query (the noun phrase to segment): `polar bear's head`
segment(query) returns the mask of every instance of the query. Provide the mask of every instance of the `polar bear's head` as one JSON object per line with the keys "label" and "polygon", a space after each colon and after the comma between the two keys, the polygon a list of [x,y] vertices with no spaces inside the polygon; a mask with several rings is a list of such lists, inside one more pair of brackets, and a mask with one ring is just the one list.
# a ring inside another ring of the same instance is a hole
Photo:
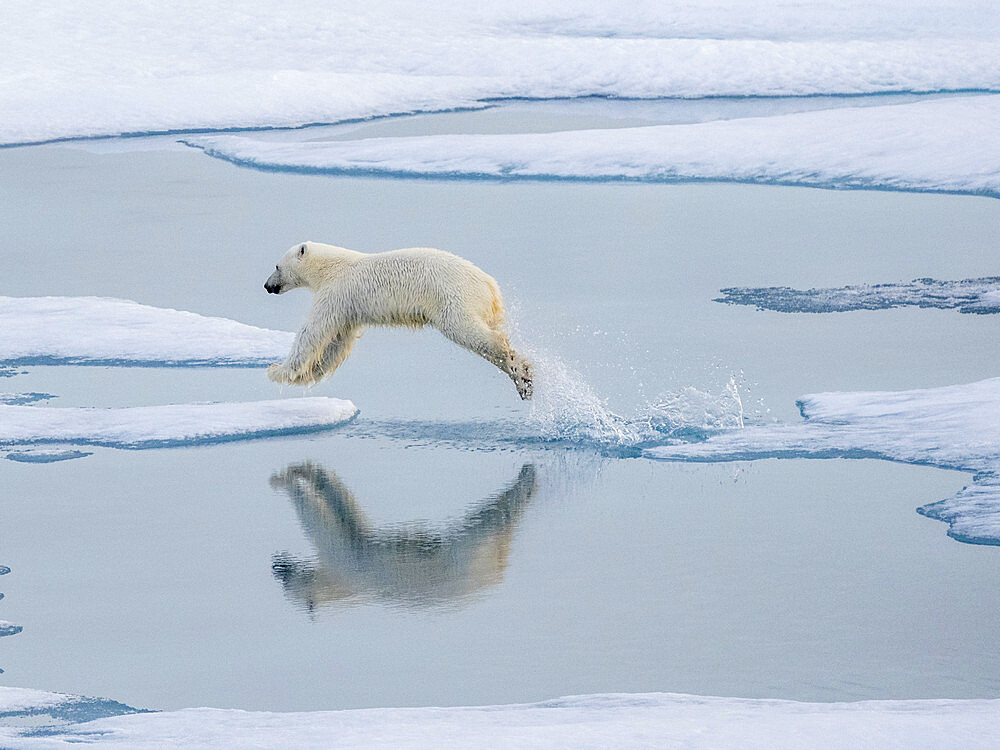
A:
{"label": "polar bear's head", "polygon": [[266,292],[274,294],[280,294],[290,290],[304,286],[309,286],[309,260],[316,249],[313,242],[303,242],[293,246],[284,254],[267,280],[264,285]]}

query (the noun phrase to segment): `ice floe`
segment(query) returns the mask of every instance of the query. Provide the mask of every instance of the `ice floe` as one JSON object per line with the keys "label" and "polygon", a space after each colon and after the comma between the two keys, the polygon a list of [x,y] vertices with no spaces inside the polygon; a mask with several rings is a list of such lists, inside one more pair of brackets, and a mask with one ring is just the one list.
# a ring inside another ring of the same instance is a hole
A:
{"label": "ice floe", "polygon": [[254,402],[186,404],[117,408],[64,408],[29,406],[0,406],[0,445],[59,443],[93,445],[135,449],[210,443],[308,432],[327,429],[346,423],[356,415],[359,410],[349,401],[324,396]]}
{"label": "ice floe", "polygon": [[650,458],[675,461],[730,461],[769,458],[878,458],[973,472],[975,482],[953,497],[919,508],[920,513],[949,522],[949,535],[961,541],[1000,545],[1000,377],[969,384],[919,390],[892,392],[825,393],[805,396],[798,401],[805,423],[761,425],[719,433],[703,441],[646,448],[643,455]]}
{"label": "ice floe", "polygon": [[152,365],[167,366],[260,366],[284,359],[295,334],[254,327],[224,318],[203,316],[190,312],[153,307],[122,299],[91,297],[0,297],[0,362],[7,365],[48,364]]}
{"label": "ice floe", "polygon": [[801,290],[784,287],[751,288],[737,287],[721,289],[723,296],[714,301],[730,304],[755,306],[759,310],[817,313],[885,309],[906,306],[926,308],[955,309],[962,313],[985,314],[1000,314],[1000,277],[983,277],[953,281],[942,281],[929,278],[921,278],[908,283],[890,283]]}
{"label": "ice floe", "polygon": [[774,96],[884,92],[888,91],[1000,90],[1000,22],[990,4],[972,0],[917,0],[776,2],[769,0],[670,3],[593,1],[589,2],[504,3],[495,7],[448,1],[428,5],[376,0],[364,4],[307,0],[291,5],[265,0],[241,5],[238,13],[221,0],[186,3],[182,11],[171,5],[100,0],[82,5],[65,0],[47,3],[44,10],[26,0],[9,0],[0,33],[0,144],[72,137],[235,128],[291,126],[420,111],[475,107],[499,98]]}
{"label": "ice floe", "polygon": [[[690,750],[765,747],[775,750],[812,748],[841,749],[864,747],[949,750],[984,750],[1000,744],[1000,700],[908,700],[825,703],[709,697],[664,693],[583,695],[526,704],[439,708],[383,708],[293,713],[255,712],[205,708],[139,713],[124,705],[63,695],[0,687],[0,720],[12,721],[52,716],[61,723],[39,728],[0,727],[0,742],[12,750],[79,747],[177,748],[213,750],[218,747],[297,748],[335,748],[541,747],[603,748],[608,747],[684,747]],[[102,711],[107,717],[81,723],[67,723],[64,713],[75,709],[80,716]]]}
{"label": "ice floe", "polygon": [[971,193],[1000,196],[1000,140],[996,136],[996,122],[1000,121],[1000,95],[958,97],[879,107],[850,107],[766,117],[683,124],[531,134],[462,134],[316,142],[279,142],[242,135],[202,136],[184,141],[211,155],[250,167],[312,172],[414,176],[657,181],[716,180],[842,188],[870,188]]}

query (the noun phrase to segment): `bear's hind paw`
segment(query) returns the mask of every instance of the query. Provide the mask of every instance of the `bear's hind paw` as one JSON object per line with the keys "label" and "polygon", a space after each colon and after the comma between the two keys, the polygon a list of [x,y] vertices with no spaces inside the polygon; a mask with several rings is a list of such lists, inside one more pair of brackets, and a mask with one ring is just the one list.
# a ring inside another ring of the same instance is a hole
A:
{"label": "bear's hind paw", "polygon": [[529,379],[521,378],[515,383],[519,395],[522,400],[530,400],[533,395],[533,381]]}

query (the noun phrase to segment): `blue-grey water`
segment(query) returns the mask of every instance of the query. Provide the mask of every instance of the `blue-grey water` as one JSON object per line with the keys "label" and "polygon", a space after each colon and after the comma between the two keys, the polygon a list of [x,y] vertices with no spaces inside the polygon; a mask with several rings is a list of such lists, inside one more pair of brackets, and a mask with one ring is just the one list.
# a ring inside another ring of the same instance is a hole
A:
{"label": "blue-grey water", "polygon": [[[310,303],[306,292],[270,297],[261,286],[275,261],[290,244],[308,238],[371,251],[418,245],[438,246],[468,257],[499,279],[513,313],[515,336],[552,377],[537,406],[522,405],[506,377],[434,332],[368,331],[343,369],[309,393],[349,398],[362,410],[357,422],[327,434],[145,452],[93,449],[93,455],[50,463],[0,461],[0,562],[8,566],[0,617],[24,628],[0,643],[3,683],[105,697],[142,707],[220,706],[278,710],[524,701],[575,693],[651,690],[828,700],[1000,696],[1000,549],[958,543],[914,508],[956,492],[969,478],[958,473],[872,461],[764,461],[749,465],[667,465],[629,457],[632,437],[608,430],[608,412],[633,428],[654,413],[694,429],[731,419],[796,421],[795,397],[813,391],[931,387],[995,376],[999,317],[911,307],[827,316],[792,315],[712,302],[727,287],[827,288],[921,278],[962,279],[996,275],[1000,202],[986,198],[700,184],[668,185],[475,182],[355,179],[269,173],[243,169],[155,140],[62,144],[0,151],[0,243],[5,295],[105,295],[293,330]],[[43,406],[107,406],[298,397],[297,389],[278,390],[259,369],[33,367],[1,382],[6,392],[55,396]],[[455,114],[462,127],[490,127],[495,113]],[[354,135],[401,127],[399,119],[352,127]]]}

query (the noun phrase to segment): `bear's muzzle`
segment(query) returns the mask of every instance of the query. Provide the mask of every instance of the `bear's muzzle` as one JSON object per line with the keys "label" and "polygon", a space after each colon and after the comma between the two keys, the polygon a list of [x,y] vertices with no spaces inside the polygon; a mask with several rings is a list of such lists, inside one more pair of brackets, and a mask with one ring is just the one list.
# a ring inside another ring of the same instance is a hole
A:
{"label": "bear's muzzle", "polygon": [[281,290],[280,269],[276,268],[276,270],[272,273],[264,284],[265,290],[270,294],[280,294]]}

